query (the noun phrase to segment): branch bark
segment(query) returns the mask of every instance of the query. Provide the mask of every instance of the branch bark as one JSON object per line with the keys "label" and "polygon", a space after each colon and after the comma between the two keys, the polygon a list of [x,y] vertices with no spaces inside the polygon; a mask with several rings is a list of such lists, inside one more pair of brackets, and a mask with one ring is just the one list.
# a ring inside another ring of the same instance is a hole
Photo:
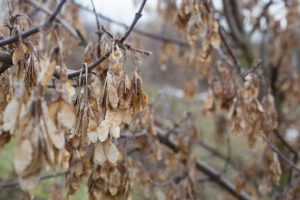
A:
{"label": "branch bark", "polygon": [[[227,178],[221,174],[211,166],[203,161],[197,160],[196,163],[196,169],[202,172],[206,175],[214,182],[220,186],[235,197],[240,200],[253,200],[255,199],[245,192],[246,191],[237,192],[234,184]],[[175,153],[181,152],[177,145],[168,138],[163,135],[159,132],[157,135],[158,140],[163,144],[169,148]]]}

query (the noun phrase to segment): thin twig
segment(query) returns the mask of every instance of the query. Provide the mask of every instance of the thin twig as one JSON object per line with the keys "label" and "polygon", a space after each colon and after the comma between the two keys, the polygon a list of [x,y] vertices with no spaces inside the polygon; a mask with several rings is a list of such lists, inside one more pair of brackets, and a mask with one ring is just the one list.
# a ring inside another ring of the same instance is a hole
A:
{"label": "thin twig", "polygon": [[[244,191],[238,192],[236,191],[236,187],[234,183],[232,183],[229,179],[222,175],[220,177],[220,173],[212,167],[203,161],[197,159],[196,164],[196,169],[202,172],[210,178],[210,180],[217,184],[226,190],[231,194],[238,199],[243,200],[250,200],[255,199],[252,197]],[[174,153],[178,153],[180,150],[177,145],[168,138],[164,136],[161,134],[157,134],[157,136],[160,142],[171,149]]]}
{"label": "thin twig", "polygon": [[300,169],[291,161],[281,152],[277,149],[275,145],[268,139],[270,138],[267,138],[265,134],[262,134],[262,137],[267,144],[270,149],[278,154],[280,158],[290,165],[291,167],[295,169],[296,172],[300,174]]}
{"label": "thin twig", "polygon": [[270,0],[263,8],[260,14],[256,20],[256,21],[253,26],[250,32],[249,31],[249,36],[251,36],[255,31],[258,27],[261,19],[265,16],[266,16],[269,8],[273,3],[273,0]]}
{"label": "thin twig", "polygon": [[[123,36],[119,41],[121,43],[123,43],[127,38],[142,15],[143,14],[141,14],[144,8],[145,4],[147,0],[143,0],[143,1],[137,13],[136,13],[134,18],[130,26],[126,32]],[[109,49],[106,53],[99,58],[93,63],[87,66],[87,68],[88,72],[89,72],[96,67],[101,63],[107,58],[108,58],[111,53],[111,49]],[[68,78],[71,79],[80,75],[81,73],[84,74],[86,73],[86,70],[82,71],[83,70],[76,70],[78,71],[68,74]],[[55,77],[59,77],[59,75],[57,74],[55,74]]]}
{"label": "thin twig", "polygon": [[255,65],[248,70],[241,73],[240,72],[240,77],[243,79],[249,74],[254,72],[261,66],[262,62],[262,60],[259,60]]}
{"label": "thin twig", "polygon": [[100,46],[101,42],[102,34],[103,34],[101,30],[100,23],[99,24],[99,19],[98,19],[95,7],[93,0],[91,0],[91,2],[93,9],[93,13],[94,13],[97,26],[97,31],[100,33],[96,35],[98,35],[98,43],[97,52],[99,58],[101,55],[101,44]]}
{"label": "thin twig", "polygon": [[[73,37],[78,38],[81,40],[81,39],[76,30],[70,25],[61,17],[60,16],[56,16],[56,20],[62,24],[63,26]],[[46,14],[51,15],[51,11],[47,8],[35,1],[31,0],[27,0],[25,1],[39,10],[45,13]]]}
{"label": "thin twig", "polygon": [[133,22],[131,24],[128,29],[120,40],[120,43],[123,43],[127,38],[130,34],[134,28],[139,19],[142,17],[142,12],[146,3],[146,0],[144,0],[141,5],[138,11],[135,15]]}
{"label": "thin twig", "polygon": [[221,26],[219,29],[219,33],[222,41],[229,55],[234,63],[236,68],[238,72],[240,72],[240,68],[241,68],[239,63],[236,58],[227,41],[222,31],[222,30]]}
{"label": "thin twig", "polygon": [[[145,37],[156,40],[158,41],[171,43],[179,46],[188,47],[189,45],[187,42],[173,38],[171,38],[164,36],[160,34],[152,33],[136,28],[131,31]],[[106,21],[114,24],[125,28],[127,29],[129,26],[124,23],[118,21],[108,17],[98,12],[97,11],[97,16],[102,19]],[[88,12],[93,12],[93,10],[78,3],[74,2],[74,4],[78,6],[81,9]]]}
{"label": "thin twig", "polygon": [[130,45],[126,43],[123,43],[123,46],[128,49],[128,50],[137,52],[145,55],[148,56],[152,55],[152,52],[139,49],[135,48]]}
{"label": "thin twig", "polygon": [[[0,189],[4,189],[11,188],[19,187],[20,185],[19,186],[19,182],[18,180],[14,180],[6,183],[0,183]],[[43,176],[39,179],[40,181],[49,179],[59,177],[65,175],[65,173],[63,172],[58,172],[58,173],[46,175]]]}
{"label": "thin twig", "polygon": [[289,151],[293,154],[294,154],[294,162],[297,162],[298,158],[298,154],[296,150],[289,144],[288,143],[280,134],[278,131],[278,130],[275,129],[274,131],[275,135],[281,142],[284,146],[286,146]]}

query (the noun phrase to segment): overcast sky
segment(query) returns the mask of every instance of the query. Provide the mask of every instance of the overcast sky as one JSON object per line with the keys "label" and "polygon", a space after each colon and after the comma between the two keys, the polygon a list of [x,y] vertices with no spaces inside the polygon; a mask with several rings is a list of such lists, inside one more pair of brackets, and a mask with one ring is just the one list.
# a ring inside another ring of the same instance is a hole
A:
{"label": "overcast sky", "polygon": [[[138,8],[134,5],[133,0],[93,0],[97,11],[107,16],[123,23],[130,24],[134,16],[135,12]],[[276,3],[270,7],[270,12],[275,15],[275,19],[283,19],[286,13],[286,10],[282,2],[278,1],[280,3]],[[143,17],[140,21],[149,20],[155,16],[155,12],[148,13],[150,12],[143,12]],[[146,6],[151,9],[155,9],[157,5],[157,0],[147,0]],[[85,18],[93,24],[95,19],[92,13],[84,12]],[[266,0],[261,0],[260,4],[262,5],[261,7],[254,10],[252,14],[259,15],[262,7],[268,1]],[[76,2],[89,7],[92,8],[90,0],[76,0]],[[214,6],[219,10],[222,6],[222,0],[213,0]],[[282,22],[284,27],[285,21],[283,20]],[[137,0],[135,2],[142,2]]]}
{"label": "overcast sky", "polygon": [[[136,6],[134,5],[133,0],[93,0],[93,1],[95,5],[96,11],[98,11],[102,14],[118,21],[122,22],[126,24],[130,24],[134,17],[135,13],[138,8],[139,4]],[[157,0],[148,0],[146,4],[147,8],[156,8],[157,2]],[[75,1],[90,8],[92,8],[91,1],[89,0],[77,0]],[[154,16],[151,16],[149,12],[148,12],[143,11],[143,16],[141,20],[148,20],[152,18]],[[95,23],[94,20],[95,19],[94,15],[86,12],[84,12],[89,21],[91,19],[91,23]],[[138,2],[143,2],[141,1],[135,1]]]}

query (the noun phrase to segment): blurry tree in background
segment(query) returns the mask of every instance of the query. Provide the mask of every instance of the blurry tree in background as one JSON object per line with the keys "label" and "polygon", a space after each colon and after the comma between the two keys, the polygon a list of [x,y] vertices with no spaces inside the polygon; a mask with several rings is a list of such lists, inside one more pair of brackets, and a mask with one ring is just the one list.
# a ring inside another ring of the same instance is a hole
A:
{"label": "blurry tree in background", "polygon": [[[188,199],[300,199],[299,128],[300,76],[299,59],[300,23],[299,0],[274,0],[258,1],[236,0],[159,0],[155,9],[147,7],[147,0],[133,1],[136,6],[136,13],[132,13],[132,24],[125,24],[102,14],[91,0],[88,8],[73,0],[6,0],[1,3],[4,11],[0,31],[0,104],[1,109],[0,128],[0,199],[73,199],[155,199],[159,200]],[[143,12],[156,13],[154,21],[138,24]],[[83,13],[90,13],[96,19],[92,27],[86,27]],[[126,29],[118,35],[112,25]],[[11,161],[14,169],[3,170]],[[13,150],[13,157],[6,156],[7,160],[2,159],[4,154],[10,155]],[[38,189],[41,184],[46,184],[46,190]],[[81,198],[75,196],[82,192]]]}

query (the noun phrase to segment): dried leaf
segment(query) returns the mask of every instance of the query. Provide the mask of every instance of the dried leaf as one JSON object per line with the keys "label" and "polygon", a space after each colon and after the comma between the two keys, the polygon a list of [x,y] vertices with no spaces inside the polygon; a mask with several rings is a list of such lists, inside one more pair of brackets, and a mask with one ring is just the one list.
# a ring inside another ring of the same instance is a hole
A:
{"label": "dried leaf", "polygon": [[106,157],[104,151],[103,146],[101,142],[97,142],[94,150],[94,154],[93,159],[95,164],[101,165],[106,161]]}
{"label": "dried leaf", "polygon": [[112,163],[116,163],[119,158],[119,152],[117,148],[114,144],[115,143],[110,142],[108,143],[106,143],[104,147],[105,149],[105,153],[107,157],[108,160]]}
{"label": "dried leaf", "polygon": [[109,131],[109,125],[108,120],[103,120],[100,126],[100,127],[97,128],[97,133],[98,139],[102,142],[103,142],[107,139]]}
{"label": "dried leaf", "polygon": [[14,133],[17,116],[18,111],[20,106],[18,100],[15,98],[10,101],[10,102],[6,107],[3,114],[3,130],[5,131],[9,131],[11,134]]}
{"label": "dried leaf", "polygon": [[62,126],[68,130],[72,128],[74,125],[76,120],[76,116],[74,111],[73,106],[72,106],[68,103],[66,101],[62,101],[61,104],[60,110],[57,117],[59,122],[60,122]]}
{"label": "dried leaf", "polygon": [[95,131],[88,132],[87,135],[88,143],[93,143],[97,142],[98,137],[98,133],[96,129]]}
{"label": "dried leaf", "polygon": [[118,138],[120,137],[120,127],[116,125],[114,125],[110,127],[110,133],[111,133],[113,137]]}
{"label": "dried leaf", "polygon": [[49,81],[51,80],[56,67],[56,63],[57,62],[53,61],[52,62],[48,64],[49,65],[43,67],[41,72],[40,73],[38,77],[38,83],[45,87],[46,87]]}
{"label": "dried leaf", "polygon": [[18,174],[22,174],[25,169],[29,166],[32,160],[33,149],[31,144],[29,140],[27,139],[25,139],[21,141],[19,145],[17,145],[15,154],[13,160],[16,171]]}

